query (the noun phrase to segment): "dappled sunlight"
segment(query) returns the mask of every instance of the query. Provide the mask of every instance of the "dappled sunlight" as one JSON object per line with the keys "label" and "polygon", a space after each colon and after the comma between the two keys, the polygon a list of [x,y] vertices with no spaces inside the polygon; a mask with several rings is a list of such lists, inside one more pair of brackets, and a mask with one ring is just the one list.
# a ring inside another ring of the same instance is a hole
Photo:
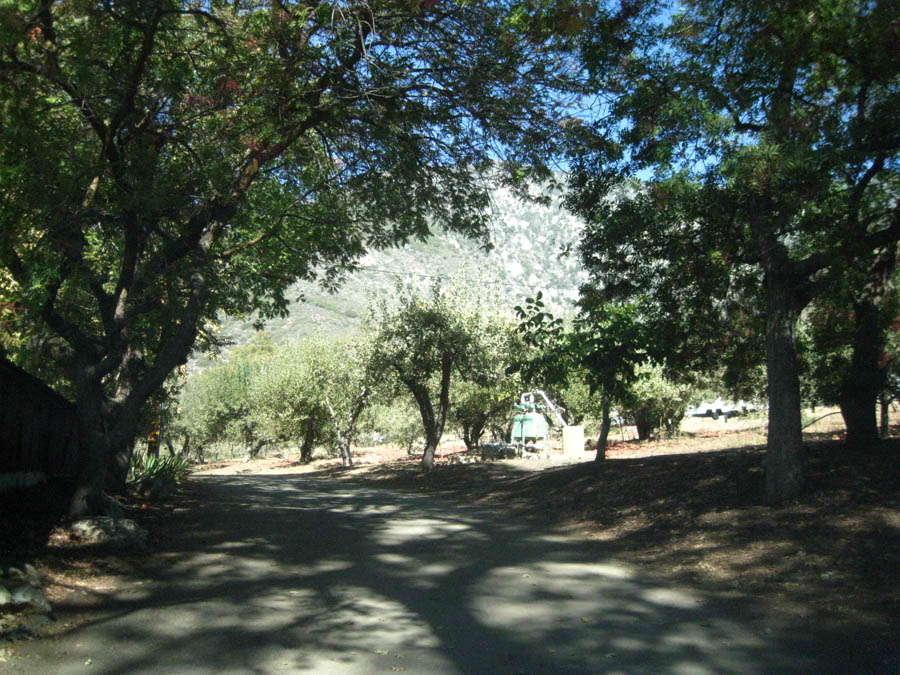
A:
{"label": "dappled sunlight", "polygon": [[373,556],[373,559],[378,562],[390,565],[412,566],[415,561],[414,557],[391,553],[381,553]]}
{"label": "dappled sunlight", "polygon": [[679,590],[668,588],[653,588],[640,593],[641,597],[650,604],[683,609],[690,609],[695,607],[702,602],[696,594],[683,590]]}
{"label": "dappled sunlight", "polygon": [[257,540],[241,540],[243,541],[223,542],[214,546],[215,550],[224,551],[228,551],[249,548],[256,546],[260,542]]}
{"label": "dappled sunlight", "polygon": [[361,515],[375,515],[390,514],[399,512],[403,508],[398,505],[367,505],[361,506],[349,503],[341,506],[335,506],[328,510],[337,513],[357,513]]}
{"label": "dappled sunlight", "polygon": [[472,530],[469,525],[437,519],[421,518],[398,518],[383,525],[378,532],[372,535],[372,539],[380,545],[395,546],[403,545],[409,542],[426,540],[431,541],[452,537],[458,541],[462,532],[464,539],[484,539],[486,535]]}
{"label": "dappled sunlight", "polygon": [[448,562],[428,563],[422,564],[414,558],[407,556],[386,553],[373,556],[375,561],[393,567],[390,574],[400,574],[409,577],[415,577],[412,582],[427,583],[430,576],[445,576],[457,570],[459,566]]}
{"label": "dappled sunlight", "polygon": [[323,574],[329,574],[352,568],[355,563],[338,559],[323,559],[310,564],[283,564],[275,565],[271,559],[239,555],[245,547],[228,547],[234,553],[195,553],[184,557],[170,566],[166,572],[171,575],[191,575],[197,584],[219,584],[225,581],[234,582],[256,582],[261,579],[286,579],[312,577]]}
{"label": "dappled sunlight", "polygon": [[341,634],[340,640],[349,646],[370,651],[383,650],[394,644],[395,649],[406,647],[431,649],[440,647],[440,641],[434,634],[426,622],[402,604],[391,598],[373,592],[365,586],[337,586],[332,591],[332,612],[328,619],[317,630],[323,633],[332,633],[329,627],[338,629]]}
{"label": "dappled sunlight", "polygon": [[[109,617],[74,635],[82,646],[61,657],[66,665],[55,672],[82,672],[88,651],[95,671],[108,675],[138,672],[321,672],[326,673],[419,672],[423,673],[752,672],[803,670],[809,663],[806,636],[767,634],[743,604],[686,589],[647,583],[634,569],[608,557],[602,543],[538,529],[503,515],[458,506],[432,496],[402,495],[374,489],[347,490],[340,482],[318,477],[205,477],[200,485],[203,500],[169,551],[163,553],[153,585],[112,601]],[[103,646],[128,644],[128,650]]]}
{"label": "dappled sunlight", "polygon": [[546,575],[561,579],[582,579],[594,577],[604,577],[616,579],[632,579],[635,575],[633,569],[623,564],[605,563],[577,563],[544,561],[534,564],[536,568]]}
{"label": "dappled sunlight", "polygon": [[552,645],[555,654],[586,657],[594,668],[613,667],[624,660],[638,664],[650,654],[676,656],[693,653],[694,672],[740,672],[742,657],[720,651],[726,645],[731,649],[757,650],[765,644],[759,633],[736,620],[719,619],[703,596],[686,589],[660,588],[640,583],[629,569],[614,565],[536,563],[538,564],[497,567],[491,570],[471,589],[470,600],[474,615],[482,623],[517,635],[534,643]]}

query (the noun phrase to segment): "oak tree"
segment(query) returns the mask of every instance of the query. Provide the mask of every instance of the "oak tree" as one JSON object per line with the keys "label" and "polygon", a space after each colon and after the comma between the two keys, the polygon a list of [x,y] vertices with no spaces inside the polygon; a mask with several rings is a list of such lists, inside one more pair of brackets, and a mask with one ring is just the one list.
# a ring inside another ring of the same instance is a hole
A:
{"label": "oak tree", "polygon": [[[900,101],[900,55],[897,51],[898,11],[896,3],[807,0],[786,4],[766,1],[660,2],[624,2],[618,9],[598,13],[583,43],[584,63],[601,104],[592,120],[570,125],[575,142],[571,206],[590,221],[581,251],[597,292],[620,298],[646,297],[672,320],[660,335],[675,346],[680,336],[689,354],[710,335],[713,355],[717,352],[719,326],[754,325],[753,313],[760,315],[764,325],[769,404],[769,429],[765,492],[773,501],[795,495],[803,481],[796,333],[800,311],[850,263],[900,240],[900,214],[895,191],[900,141],[895,115]],[[623,181],[631,176],[642,181],[623,190]],[[632,275],[646,281],[632,284]]]}
{"label": "oak tree", "polygon": [[83,427],[87,456],[71,506],[73,514],[99,508],[101,489],[123,487],[140,409],[173,369],[184,362],[204,325],[219,313],[258,313],[263,319],[285,310],[285,292],[295,280],[320,274],[334,280],[368,249],[403,243],[438,226],[483,238],[487,230],[487,167],[517,185],[540,173],[559,133],[571,65],[563,59],[565,45],[553,30],[531,30],[529,3],[384,0],[126,0],[122,2],[28,0],[0,6],[0,271],[0,304],[18,307],[25,335],[46,333],[59,341],[58,360],[67,374]]}

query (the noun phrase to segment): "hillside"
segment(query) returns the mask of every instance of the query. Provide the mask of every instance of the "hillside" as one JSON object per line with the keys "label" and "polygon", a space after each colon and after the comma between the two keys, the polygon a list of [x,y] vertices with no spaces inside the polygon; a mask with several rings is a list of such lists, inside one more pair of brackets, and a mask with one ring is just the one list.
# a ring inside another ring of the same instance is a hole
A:
{"label": "hillside", "polygon": [[[494,223],[491,234],[494,249],[486,253],[474,242],[454,234],[439,233],[423,242],[415,242],[403,247],[369,253],[361,262],[360,270],[350,275],[336,292],[330,293],[314,283],[298,283],[290,294],[292,301],[289,317],[267,321],[265,329],[278,343],[319,330],[327,334],[342,334],[354,331],[373,299],[392,292],[398,281],[424,289],[435,280],[448,280],[456,274],[462,275],[474,288],[493,289],[510,310],[529,296],[540,290],[551,309],[560,313],[570,312],[579,285],[586,277],[574,252],[582,227],[580,221],[556,204],[549,206],[522,203],[505,190],[496,190],[493,196]],[[235,344],[245,343],[254,334],[253,319],[241,320],[224,317],[219,333]]]}

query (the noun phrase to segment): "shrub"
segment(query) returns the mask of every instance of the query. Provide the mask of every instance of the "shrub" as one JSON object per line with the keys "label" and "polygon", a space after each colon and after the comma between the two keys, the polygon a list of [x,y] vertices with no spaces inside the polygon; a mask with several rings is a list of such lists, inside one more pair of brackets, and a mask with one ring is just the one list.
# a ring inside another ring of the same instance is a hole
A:
{"label": "shrub", "polygon": [[644,440],[648,438],[660,429],[665,429],[667,436],[673,436],[677,434],[691,395],[691,389],[686,385],[674,383],[665,376],[662,366],[644,365],[638,368],[639,377],[632,387],[624,407],[625,416],[633,419],[637,428],[639,439]]}
{"label": "shrub", "polygon": [[141,495],[151,496],[159,496],[170,493],[189,476],[191,470],[189,462],[181,457],[173,456],[162,458],[152,455],[144,455],[135,452],[132,456],[131,468],[129,475],[129,485]]}

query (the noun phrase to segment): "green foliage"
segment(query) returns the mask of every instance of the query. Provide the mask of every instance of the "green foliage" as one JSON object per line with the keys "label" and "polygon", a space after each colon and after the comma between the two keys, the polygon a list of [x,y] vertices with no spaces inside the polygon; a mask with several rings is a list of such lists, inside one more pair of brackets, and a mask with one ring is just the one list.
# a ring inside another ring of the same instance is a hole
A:
{"label": "green foliage", "polygon": [[742,353],[734,362],[751,368],[760,362],[764,337],[770,407],[768,495],[778,500],[798,491],[802,483],[799,457],[802,444],[795,324],[803,308],[864,258],[900,240],[900,220],[896,192],[900,151],[895,112],[900,102],[900,55],[893,47],[900,10],[891,2],[857,3],[817,0],[787,5],[765,0],[741,2],[721,1],[626,3],[598,13],[584,42],[583,60],[592,88],[605,103],[604,115],[571,128],[573,144],[570,206],[589,221],[580,251],[591,276],[590,291],[605,300],[641,303],[658,360],[681,370],[712,370],[736,348]]}
{"label": "green foliage", "polygon": [[[373,401],[393,399],[399,391],[423,393],[437,403],[441,398],[441,374],[454,372],[460,381],[452,386],[447,376],[444,411],[476,445],[484,429],[507,415],[520,389],[517,378],[505,374],[512,357],[522,346],[512,321],[495,311],[496,305],[488,299],[477,299],[458,287],[447,291],[435,288],[427,299],[410,292],[404,296],[405,304],[391,309],[385,302],[370,319],[370,331],[358,337],[337,339],[316,335],[281,346],[273,346],[265,336],[246,346],[231,350],[223,361],[188,380],[181,397],[178,425],[199,445],[220,442],[243,443],[252,452],[262,443],[278,440],[302,443],[308,452],[313,444],[327,443],[350,461],[349,448],[357,436],[362,414]],[[421,412],[413,425],[403,405],[381,413],[377,429],[389,440],[410,446],[423,432]]]}
{"label": "green foliage", "polygon": [[336,451],[343,457],[345,464],[352,463],[350,448],[356,437],[361,416],[373,398],[382,394],[386,388],[375,357],[375,348],[371,334],[364,334],[353,338],[327,339],[320,336],[314,336],[303,341],[304,360],[310,367],[310,382],[314,389],[314,396],[328,420],[327,437]]}
{"label": "green foliage", "polygon": [[162,458],[158,456],[133,453],[128,481],[128,485],[141,494],[150,497],[158,497],[170,494],[182,483],[187,479],[191,472],[191,467],[187,459],[179,456],[169,456]]}
{"label": "green foliage", "polygon": [[852,336],[853,326],[849,311],[817,306],[812,308],[807,320],[801,323],[800,332],[800,355],[805,367],[802,380],[804,399],[809,402],[823,402],[832,406],[839,401],[841,388],[849,367],[852,355]]}
{"label": "green foliage", "polygon": [[[596,414],[613,401],[621,399],[635,377],[635,368],[646,360],[650,341],[640,312],[635,305],[593,302],[589,296],[582,297],[579,316],[568,326],[547,312],[540,293],[534,298],[528,298],[525,306],[516,308],[525,342],[533,349],[513,367],[521,372],[527,381],[535,382],[560,393],[569,392],[565,405],[572,408],[576,417],[588,414]],[[588,391],[586,396],[583,387],[586,382]]]}
{"label": "green foliage", "polygon": [[601,420],[615,403],[628,418],[635,420],[640,438],[647,438],[662,427],[670,434],[676,433],[694,391],[690,384],[669,379],[661,366],[648,362],[655,345],[639,306],[597,301],[597,295],[584,294],[581,303],[581,312],[569,327],[544,310],[540,296],[529,299],[525,307],[517,308],[526,340],[534,349],[529,358],[517,365],[531,378],[537,378],[554,391],[557,397],[568,409],[571,424],[586,419]]}
{"label": "green foliage", "polygon": [[114,465],[134,437],[140,410],[174,368],[184,363],[202,328],[222,313],[268,317],[284,312],[291,283],[320,274],[333,283],[367,251],[426,237],[433,225],[485,240],[489,221],[487,173],[520,191],[527,180],[548,175],[546,161],[560,138],[559,118],[573,93],[569,65],[558,56],[566,46],[546,31],[522,40],[506,2],[442,3],[439,12],[405,0],[321,3],[195,2],[168,0],[151,3],[54,3],[6,6],[0,16],[0,192],[5,206],[0,214],[0,303],[13,302],[25,312],[21,337],[46,334],[62,342],[54,356],[72,385],[98,467]]}
{"label": "green foliage", "polygon": [[454,384],[451,390],[451,419],[459,428],[464,441],[470,450],[479,446],[484,432],[489,429],[505,426],[512,409],[523,389],[522,381],[517,375],[507,372],[524,349],[524,344],[513,321],[501,312],[491,311],[490,307],[481,306],[472,315],[473,359],[466,373],[466,378]]}
{"label": "green foliage", "polygon": [[646,439],[663,429],[668,436],[677,435],[686,410],[692,399],[693,391],[689,385],[676,383],[667,378],[663,368],[657,365],[645,364],[637,368],[637,378],[622,401],[622,411],[626,418],[634,419],[640,440]]}
{"label": "green foliage", "polygon": [[577,425],[592,421],[600,420],[603,414],[603,398],[598,391],[592,391],[587,382],[588,376],[583,373],[579,376],[578,371],[570,375],[565,387],[560,389],[552,389],[551,398],[565,409],[566,417],[569,424]]}
{"label": "green foliage", "polygon": [[379,404],[373,407],[372,412],[371,428],[373,432],[380,435],[386,443],[396,444],[407,450],[407,454],[412,454],[415,446],[423,437],[423,429],[421,416],[417,406],[407,398],[401,397],[388,404]]}
{"label": "green foliage", "polygon": [[427,294],[419,295],[414,290],[398,287],[396,300],[392,304],[385,299],[380,300],[369,313],[367,327],[372,332],[377,349],[375,357],[382,369],[392,371],[403,385],[427,386],[435,375],[456,370],[462,372],[473,366],[473,336],[470,330],[470,318],[460,311],[461,291],[457,286],[445,289],[435,282]]}
{"label": "green foliage", "polygon": [[274,346],[264,337],[249,345],[232,349],[224,361],[189,379],[180,400],[181,409],[178,424],[199,444],[222,442],[243,443],[253,455],[266,443],[286,441],[302,444],[305,460],[315,445],[326,443],[337,448],[342,441],[348,446],[355,436],[357,419],[369,402],[371,393],[378,389],[376,373],[371,367],[370,346],[364,339],[328,339],[315,335],[284,345]]}
{"label": "green foliage", "polygon": [[316,443],[322,440],[326,432],[325,426],[326,414],[316,378],[314,356],[306,342],[297,342],[281,346],[262,362],[257,378],[249,388],[252,399],[252,417],[257,420],[261,428],[268,437],[289,440],[298,442],[310,434],[309,443]]}
{"label": "green foliage", "polygon": [[259,441],[271,437],[270,419],[260,412],[260,401],[264,395],[261,386],[275,350],[264,336],[256,342],[234,349],[226,359],[193,378],[189,378],[179,399],[179,423],[197,446],[226,442],[241,444],[250,452],[255,452]]}
{"label": "green foliage", "polygon": [[[380,372],[392,374],[399,387],[397,392],[411,396],[419,410],[425,439],[424,467],[429,468],[450,413],[462,429],[468,445],[477,445],[485,426],[511,405],[515,397],[515,382],[505,374],[511,355],[519,349],[513,326],[491,298],[475,294],[457,280],[444,289],[435,283],[428,294],[422,295],[400,287],[393,305],[383,300],[374,307],[367,320],[375,346],[374,361]],[[453,386],[457,376],[465,385]]]}

